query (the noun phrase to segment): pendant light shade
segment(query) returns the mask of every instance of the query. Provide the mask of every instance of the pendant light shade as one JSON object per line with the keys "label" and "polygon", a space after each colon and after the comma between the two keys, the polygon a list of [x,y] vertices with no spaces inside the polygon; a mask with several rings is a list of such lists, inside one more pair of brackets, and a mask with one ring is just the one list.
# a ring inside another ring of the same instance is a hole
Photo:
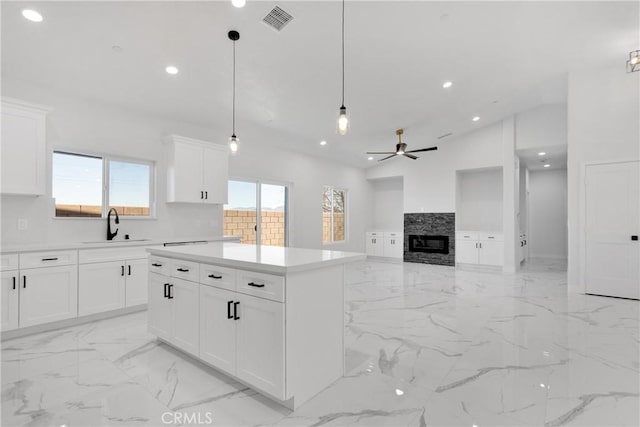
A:
{"label": "pendant light shade", "polygon": [[344,28],[345,28],[344,22],[345,8],[345,0],[342,0],[342,14],[341,37],[342,67],[342,101],[341,105],[339,109],[338,122],[337,121],[338,129],[338,133],[341,135],[346,135],[348,131],[349,127],[349,120],[346,108],[344,104],[345,82],[345,44],[344,40],[345,38],[344,34],[345,34]]}
{"label": "pendant light shade", "polygon": [[235,92],[236,68],[235,45],[236,41],[239,40],[240,36],[239,32],[233,30],[228,32],[228,37],[233,43],[233,85],[232,108],[232,135],[229,139],[229,147],[232,155],[238,153],[239,143],[239,139],[235,133]]}

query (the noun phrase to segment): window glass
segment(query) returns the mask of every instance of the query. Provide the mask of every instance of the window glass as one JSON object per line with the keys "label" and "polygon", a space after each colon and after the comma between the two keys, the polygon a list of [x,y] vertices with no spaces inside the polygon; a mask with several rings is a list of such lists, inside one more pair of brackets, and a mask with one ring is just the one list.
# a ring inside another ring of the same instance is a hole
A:
{"label": "window glass", "polygon": [[52,160],[52,194],[55,200],[56,217],[102,217],[102,158],[58,152],[54,152]]}
{"label": "window glass", "polygon": [[323,243],[331,243],[345,240],[346,232],[346,191],[326,186],[322,190],[323,239]]}
{"label": "window glass", "polygon": [[150,179],[151,167],[149,164],[118,161],[111,160],[109,163],[109,208],[115,208],[120,215],[131,216],[150,216]]}

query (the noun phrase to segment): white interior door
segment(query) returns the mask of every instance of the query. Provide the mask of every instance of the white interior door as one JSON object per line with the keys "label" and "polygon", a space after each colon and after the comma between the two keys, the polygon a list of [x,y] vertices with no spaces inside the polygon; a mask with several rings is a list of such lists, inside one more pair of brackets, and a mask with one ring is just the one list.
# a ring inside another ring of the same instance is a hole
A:
{"label": "white interior door", "polygon": [[586,170],[586,224],[585,237],[586,241],[585,274],[586,293],[640,299],[640,241],[636,240],[640,234],[639,194],[640,190],[640,162],[627,162],[597,165],[587,165]]}

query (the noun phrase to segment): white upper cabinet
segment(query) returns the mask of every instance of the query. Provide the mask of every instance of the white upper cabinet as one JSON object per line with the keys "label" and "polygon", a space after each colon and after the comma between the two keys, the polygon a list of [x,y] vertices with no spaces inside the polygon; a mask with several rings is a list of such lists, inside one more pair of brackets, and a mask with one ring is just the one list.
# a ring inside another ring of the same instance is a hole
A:
{"label": "white upper cabinet", "polygon": [[165,138],[168,155],[168,163],[167,202],[222,204],[227,203],[228,159],[228,150],[226,145],[196,140],[176,135],[172,135]]}
{"label": "white upper cabinet", "polygon": [[1,133],[1,193],[19,195],[45,195],[46,179],[46,109],[19,101],[3,98],[2,102]]}

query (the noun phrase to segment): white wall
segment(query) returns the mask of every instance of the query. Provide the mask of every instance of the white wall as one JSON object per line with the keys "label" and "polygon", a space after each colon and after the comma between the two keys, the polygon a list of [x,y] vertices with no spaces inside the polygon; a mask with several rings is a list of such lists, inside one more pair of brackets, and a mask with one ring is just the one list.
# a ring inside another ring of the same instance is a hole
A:
{"label": "white wall", "polygon": [[567,145],[567,104],[547,104],[516,114],[516,150],[534,149],[556,146],[563,146]]}
{"label": "white wall", "polygon": [[571,73],[569,77],[568,154],[568,216],[569,224],[568,247],[568,282],[571,291],[584,292],[584,281],[581,275],[585,243],[583,239],[585,222],[584,171],[585,164],[596,162],[609,162],[640,159],[640,72],[626,74],[624,62],[618,61],[609,67],[597,69],[586,69]]}
{"label": "white wall", "polygon": [[403,231],[404,225],[404,217],[403,206],[404,192],[403,177],[391,177],[393,178],[379,179],[370,181],[372,190],[372,201],[373,205],[372,214],[373,218],[370,230],[389,231]]}
{"label": "white wall", "polygon": [[[121,219],[119,237],[127,233],[133,238],[204,237],[220,235],[222,231],[222,205],[166,204],[166,164],[161,138],[169,134],[176,134],[209,141],[227,143],[227,130],[207,129],[187,123],[75,98],[67,94],[59,94],[23,83],[2,78],[3,96],[52,107],[47,122],[48,178],[51,174],[51,151],[61,148],[83,152],[101,153],[154,161],[156,165],[157,220]],[[321,247],[321,185],[327,184],[348,188],[351,217],[348,242],[338,246],[342,249],[364,250],[364,225],[352,220],[363,217],[369,205],[369,187],[362,170],[276,149],[266,149],[263,145],[283,137],[266,128],[243,128],[241,153],[230,160],[230,175],[280,180],[293,183],[292,243],[301,247]],[[39,197],[1,196],[2,245],[36,243],[92,241],[105,239],[106,220],[93,218],[75,219],[56,219],[49,181],[47,195]],[[17,230],[18,218],[26,218],[30,224],[27,230]]]}
{"label": "white wall", "polygon": [[530,218],[528,240],[530,257],[566,259],[567,255],[567,169],[562,169],[548,171],[544,170],[530,172]]}
{"label": "white wall", "polygon": [[[414,161],[407,158],[395,158],[388,160],[377,166],[367,169],[366,178],[373,179],[400,176],[404,177],[404,213],[429,212],[454,212],[456,201],[455,191],[456,187],[456,170],[473,169],[502,166],[502,123],[498,122],[479,129],[474,132],[438,142],[438,151],[418,153],[419,159]],[[410,149],[418,149],[427,145],[413,143],[408,139]]]}
{"label": "white wall", "polygon": [[503,226],[503,183],[502,168],[476,171],[459,171],[457,175],[458,185],[456,212],[456,229],[474,231],[493,231],[502,232]]}

